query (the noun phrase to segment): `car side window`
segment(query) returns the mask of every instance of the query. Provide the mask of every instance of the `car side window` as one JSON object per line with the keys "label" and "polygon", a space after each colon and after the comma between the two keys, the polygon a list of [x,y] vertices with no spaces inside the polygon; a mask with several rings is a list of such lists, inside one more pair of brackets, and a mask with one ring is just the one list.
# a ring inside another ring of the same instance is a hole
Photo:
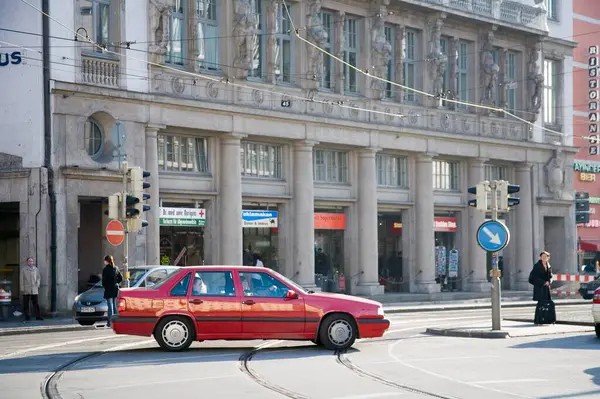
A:
{"label": "car side window", "polygon": [[187,273],[171,290],[170,292],[170,296],[177,297],[185,297],[187,296],[189,284],[191,273]]}
{"label": "car side window", "polygon": [[144,283],[143,281],[142,287],[151,287],[155,285],[160,281],[168,276],[167,271],[163,269],[159,270],[152,271],[147,277],[146,276]]}
{"label": "car side window", "polygon": [[269,274],[262,272],[240,272],[239,275],[244,292],[244,296],[263,297],[279,297],[283,298],[290,289],[283,283]]}
{"label": "car side window", "polygon": [[232,272],[218,271],[213,272],[196,272],[194,275],[194,279],[192,289],[192,296],[234,296],[236,295],[233,281]]}

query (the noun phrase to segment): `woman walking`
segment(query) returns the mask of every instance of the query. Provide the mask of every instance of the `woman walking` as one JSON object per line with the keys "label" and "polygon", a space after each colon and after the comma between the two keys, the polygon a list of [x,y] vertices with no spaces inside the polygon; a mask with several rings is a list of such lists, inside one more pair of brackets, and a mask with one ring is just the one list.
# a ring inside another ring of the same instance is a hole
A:
{"label": "woman walking", "polygon": [[104,257],[104,263],[105,265],[102,274],[102,285],[104,289],[104,297],[106,300],[108,307],[108,316],[107,327],[111,327],[111,316],[118,313],[115,305],[115,301],[118,295],[119,290],[118,287],[122,280],[122,275],[114,263],[114,258],[108,255]]}
{"label": "woman walking", "polygon": [[533,300],[538,302],[536,308],[534,322],[536,324],[553,324],[556,320],[555,308],[550,293],[550,285],[552,281],[552,276],[551,265],[549,264],[550,252],[544,251],[539,254],[539,259],[534,265],[529,277],[529,283],[533,285]]}

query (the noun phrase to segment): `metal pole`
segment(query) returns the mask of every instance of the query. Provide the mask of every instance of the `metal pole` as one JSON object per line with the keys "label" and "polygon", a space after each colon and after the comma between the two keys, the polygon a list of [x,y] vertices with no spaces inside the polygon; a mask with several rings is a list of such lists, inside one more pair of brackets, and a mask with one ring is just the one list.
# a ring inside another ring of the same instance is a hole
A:
{"label": "metal pole", "polygon": [[124,278],[123,284],[125,287],[129,287],[128,255],[129,237],[128,227],[126,213],[126,203],[127,195],[128,175],[127,176],[128,169],[128,162],[123,160],[122,165],[122,178],[123,176],[122,185],[121,210],[121,217],[124,228],[123,258],[123,264]]}
{"label": "metal pole", "polygon": [[[501,287],[498,264],[498,252],[492,252],[492,296],[491,300],[492,306],[492,331],[501,331],[501,292],[500,294]],[[494,222],[498,220],[498,213],[497,182],[495,181],[490,185],[491,191],[491,218]]]}

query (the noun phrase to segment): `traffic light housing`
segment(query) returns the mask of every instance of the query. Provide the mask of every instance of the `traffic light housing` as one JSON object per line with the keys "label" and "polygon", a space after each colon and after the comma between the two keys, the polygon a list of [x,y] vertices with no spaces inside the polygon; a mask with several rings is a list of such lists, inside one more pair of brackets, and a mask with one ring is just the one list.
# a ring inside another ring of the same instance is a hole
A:
{"label": "traffic light housing", "polygon": [[484,182],[468,188],[468,193],[476,195],[476,198],[468,201],[469,207],[474,207],[479,210],[487,211],[488,206],[487,199],[487,195],[489,191],[489,186],[487,182]]}
{"label": "traffic light housing", "polygon": [[589,193],[585,192],[577,192],[575,195],[575,202],[576,224],[584,224],[589,223],[590,208]]}
{"label": "traffic light housing", "polygon": [[[144,202],[150,198],[150,194],[144,192],[144,190],[151,187],[150,183],[144,181],[145,178],[150,177],[150,173],[138,167],[129,168],[129,173],[131,192],[127,199],[128,210],[127,217],[132,219],[130,231],[138,231],[142,228],[148,226],[148,222],[142,219],[143,213],[148,211],[152,208]],[[128,208],[131,203],[132,208]]]}
{"label": "traffic light housing", "polygon": [[115,194],[110,195],[107,200],[108,204],[108,209],[104,211],[104,214],[109,216],[107,217],[112,220],[119,219],[120,207],[119,208],[120,203],[120,199],[121,195],[119,193],[115,193]]}
{"label": "traffic light housing", "polygon": [[497,188],[500,193],[499,204],[498,208],[502,211],[509,211],[511,207],[515,206],[520,204],[520,198],[509,196],[517,193],[520,191],[520,186],[511,184],[506,181],[498,181],[497,184]]}

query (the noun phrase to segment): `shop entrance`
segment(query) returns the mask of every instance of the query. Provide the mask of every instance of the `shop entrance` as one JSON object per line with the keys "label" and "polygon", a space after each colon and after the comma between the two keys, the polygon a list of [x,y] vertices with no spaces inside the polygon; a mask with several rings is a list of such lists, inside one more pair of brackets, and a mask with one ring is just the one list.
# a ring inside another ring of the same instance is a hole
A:
{"label": "shop entrance", "polygon": [[403,274],[403,258],[402,235],[402,217],[400,213],[394,214],[378,214],[378,251],[379,255],[378,262],[379,283],[385,287],[385,292],[400,292],[408,290],[408,280],[405,285]]}
{"label": "shop entrance", "polygon": [[[11,302],[16,305],[19,301],[20,285],[20,244],[19,236],[20,232],[20,211],[18,202],[6,202],[0,204],[0,235],[0,309],[4,301]],[[0,319],[7,315],[0,314]]]}
{"label": "shop entrance", "polygon": [[456,237],[458,229],[457,221],[458,219],[455,212],[449,212],[445,213],[436,213],[434,217],[435,260],[436,268],[436,282],[441,285],[441,291],[457,291],[461,288],[458,270],[459,264],[459,255]]}
{"label": "shop entrance", "polygon": [[78,292],[85,291],[102,279],[101,276],[104,265],[102,261],[104,256],[103,249],[104,236],[103,231],[103,210],[101,198],[79,198],[80,220],[78,232]]}
{"label": "shop entrance", "polygon": [[160,216],[159,220],[160,226],[160,261],[161,265],[190,266],[204,265],[204,228],[206,221],[206,211],[198,203],[198,207],[190,207],[190,204],[168,203],[164,202],[159,211]]}
{"label": "shop entrance", "polygon": [[256,206],[244,206],[242,213],[243,245],[244,249],[243,260],[244,265],[256,265],[262,263],[263,266],[270,268],[281,273],[283,267],[279,258],[279,236],[278,229],[279,221],[278,217],[279,213],[276,205]]}
{"label": "shop entrance", "polygon": [[[333,292],[344,292],[346,283],[344,279],[349,277],[344,270],[344,231],[346,227],[346,216],[341,210],[335,213],[316,212],[314,216],[315,234],[315,284],[324,291]],[[340,280],[344,280],[340,285]]]}

